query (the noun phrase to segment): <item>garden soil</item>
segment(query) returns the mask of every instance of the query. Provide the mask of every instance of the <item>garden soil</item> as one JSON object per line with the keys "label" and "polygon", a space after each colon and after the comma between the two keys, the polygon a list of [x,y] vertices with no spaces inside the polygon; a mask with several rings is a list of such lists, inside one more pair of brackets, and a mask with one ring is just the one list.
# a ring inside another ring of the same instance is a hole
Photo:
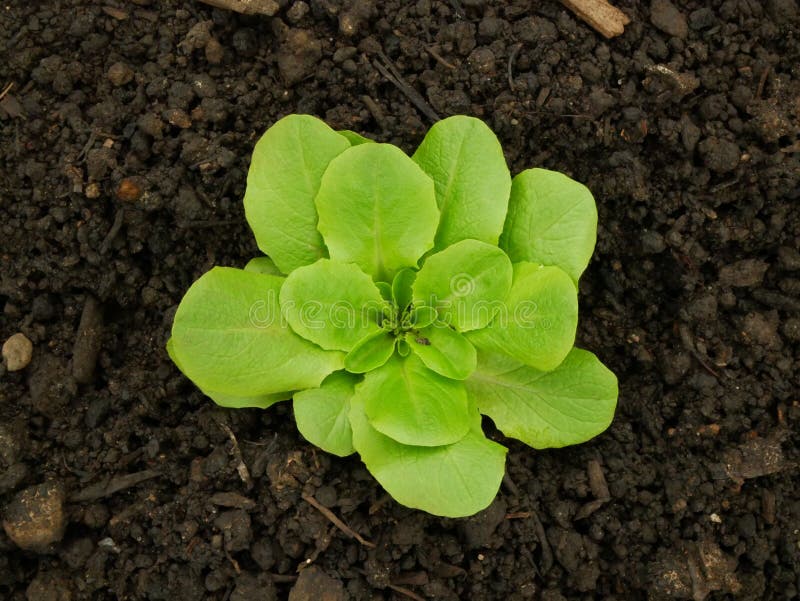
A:
{"label": "garden soil", "polygon": [[[631,19],[623,35],[607,41],[557,2],[521,0],[281,0],[261,3],[272,16],[238,14],[196,2],[140,0],[5,0],[0,8],[0,338],[22,333],[33,345],[31,363],[0,368],[0,599],[15,601],[144,600],[219,601],[440,599],[445,600],[780,600],[800,598],[800,13],[797,0],[614,1]],[[610,430],[579,447],[538,451],[502,437],[487,419],[486,433],[510,447],[506,477],[495,503],[472,519],[441,519],[402,507],[388,498],[356,457],[339,459],[314,449],[297,434],[289,402],[264,411],[218,409],[178,372],[163,350],[175,309],[187,287],[213,265],[241,266],[258,252],[241,210],[249,155],[261,132],[288,113],[308,113],[412,152],[436,117],[470,113],[487,121],[503,144],[513,174],[533,165],[563,171],[592,188],[600,221],[596,253],[580,285],[579,345],[596,353],[619,377],[621,398]],[[6,350],[23,364],[29,359],[19,336]]]}

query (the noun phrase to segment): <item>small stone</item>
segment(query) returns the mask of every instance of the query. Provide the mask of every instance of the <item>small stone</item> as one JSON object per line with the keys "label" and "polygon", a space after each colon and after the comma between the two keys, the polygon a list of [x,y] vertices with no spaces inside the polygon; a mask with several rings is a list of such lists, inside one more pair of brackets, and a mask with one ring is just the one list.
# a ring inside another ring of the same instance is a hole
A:
{"label": "small stone", "polygon": [[79,383],[86,384],[92,381],[101,343],[103,324],[102,308],[98,300],[89,295],[85,302],[73,347],[73,358],[72,369],[75,380]]}
{"label": "small stone", "polygon": [[211,36],[205,46],[205,55],[208,62],[213,65],[221,64],[224,56],[224,49],[217,39]]}
{"label": "small stone", "polygon": [[474,50],[468,57],[468,62],[477,72],[488,75],[494,73],[496,59],[495,55],[491,49],[487,47],[481,47]]}
{"label": "small stone", "polygon": [[116,191],[116,195],[118,199],[127,202],[134,202],[140,199],[143,193],[142,187],[132,178],[124,178],[120,183]]}
{"label": "small stone", "polygon": [[281,47],[281,52],[277,58],[278,68],[286,86],[292,86],[301,81],[307,76],[314,72],[322,55],[322,44],[319,39],[315,38],[311,31],[303,29],[292,29],[287,34]]}
{"label": "small stone", "polygon": [[341,581],[330,576],[317,566],[309,566],[301,571],[297,581],[290,591],[288,598],[289,601],[345,601],[347,597]]}
{"label": "small stone", "polygon": [[192,126],[192,121],[189,115],[183,109],[172,108],[174,109],[167,109],[163,115],[167,122],[176,127],[183,129],[187,129]]}
{"label": "small stone", "polygon": [[723,286],[740,287],[751,287],[760,285],[769,266],[766,262],[753,259],[745,259],[734,263],[723,266],[719,272],[719,284]]}
{"label": "small stone", "polygon": [[125,85],[133,80],[134,72],[127,64],[120,62],[116,62],[109,67],[107,74],[108,79],[114,86],[119,87]]}
{"label": "small stone", "polygon": [[86,198],[91,199],[97,199],[101,194],[101,188],[97,182],[91,182],[86,186],[85,193]]}
{"label": "small stone", "polygon": [[60,484],[52,482],[48,482],[30,487],[15,496],[5,509],[2,525],[6,533],[13,542],[22,549],[39,552],[45,551],[49,546],[62,538],[66,525],[66,515],[64,509],[65,494]]}
{"label": "small stone", "polygon": [[19,371],[27,367],[31,360],[33,351],[33,344],[23,333],[16,333],[9,338],[3,345],[2,350],[2,356],[8,371]]}
{"label": "small stone", "polygon": [[650,20],[653,25],[662,31],[674,37],[685,38],[688,33],[688,25],[685,16],[668,0],[653,0],[651,3]]}
{"label": "small stone", "polygon": [[164,125],[160,118],[156,115],[152,113],[147,113],[139,118],[137,122],[137,127],[144,133],[154,138],[161,139]]}
{"label": "small stone", "polygon": [[299,0],[292,5],[287,12],[287,17],[291,22],[296,23],[300,21],[304,17],[309,13],[310,7],[305,1]]}
{"label": "small stone", "polygon": [[738,145],[733,142],[724,139],[713,137],[707,137],[698,144],[698,149],[703,159],[705,166],[712,171],[719,173],[724,173],[732,171],[736,169],[740,162],[740,153]]}

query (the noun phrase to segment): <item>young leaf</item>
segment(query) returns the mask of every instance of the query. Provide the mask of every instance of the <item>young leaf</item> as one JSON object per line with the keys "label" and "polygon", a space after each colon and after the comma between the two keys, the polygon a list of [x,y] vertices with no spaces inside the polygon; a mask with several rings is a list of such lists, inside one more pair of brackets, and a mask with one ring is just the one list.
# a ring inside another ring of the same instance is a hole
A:
{"label": "young leaf", "polygon": [[316,201],[319,218],[318,227],[328,247],[331,258],[343,262],[355,262],[376,281],[391,282],[396,272],[405,267],[416,267],[418,259],[431,248],[439,217],[432,181],[416,164],[399,149],[391,145],[373,143],[352,147],[333,160],[323,175]]}
{"label": "young leaf", "polygon": [[[221,393],[200,389],[203,394],[210,398],[218,405],[223,407],[239,409],[244,408],[254,408],[265,409],[278,402],[286,400],[292,397],[292,392],[284,392],[272,393],[249,397],[244,397],[228,395]],[[184,370],[181,366],[174,349],[174,342],[171,337],[167,342],[166,347],[169,356],[181,372],[186,375]]]}
{"label": "young leaf", "polygon": [[395,346],[395,338],[391,333],[381,329],[374,333],[368,335],[357,343],[350,352],[346,355],[344,365],[346,370],[353,373],[365,373],[378,368],[386,363],[393,354]]}
{"label": "young leaf", "polygon": [[503,303],[512,283],[512,264],[503,251],[496,247],[476,240],[463,240],[427,258],[417,276],[413,289],[414,306],[433,306],[438,310],[440,318],[461,332],[484,328],[503,307]]}
{"label": "young leaf", "polygon": [[270,257],[262,256],[260,257],[256,257],[252,259],[245,265],[244,270],[250,272],[271,275],[282,276],[282,274]]}
{"label": "young leaf", "polygon": [[410,316],[412,325],[417,329],[425,328],[434,323],[438,318],[438,313],[435,308],[428,306],[421,306],[413,309]]}
{"label": "young leaf", "polygon": [[371,426],[365,412],[363,396],[355,395],[351,402],[350,418],[353,434],[353,445],[370,472],[394,499],[405,506],[422,510],[435,515],[457,518],[472,515],[488,506],[497,494],[504,472],[506,448],[486,438],[480,429],[480,416],[474,407],[470,408],[470,430],[462,439],[450,445],[431,447],[404,445],[382,434]]}
{"label": "young leaf", "polygon": [[406,336],[406,340],[411,348],[427,367],[439,374],[455,380],[465,380],[475,369],[477,360],[475,348],[465,337],[444,324],[439,323],[415,332],[409,332]]}
{"label": "young leaf", "polygon": [[381,367],[366,374],[364,380],[356,389],[356,397],[364,399],[365,409],[372,426],[383,434],[403,444],[422,446],[434,446],[453,443],[465,435],[469,427],[469,417],[466,392],[463,383],[443,377],[427,368],[414,354],[405,358],[393,357]]}
{"label": "young leaf", "polygon": [[342,457],[353,454],[352,434],[349,418],[350,400],[354,392],[354,387],[358,380],[356,376],[340,371],[332,374],[325,379],[319,388],[306,390],[295,394],[293,404],[295,419],[299,431],[308,441],[329,453]]}
{"label": "young leaf", "polygon": [[343,353],[322,350],[294,333],[281,319],[278,297],[283,278],[216,266],[195,282],[186,293],[176,312],[172,329],[173,350],[180,368],[200,389],[235,397],[252,397],[318,386],[327,375],[343,367]]}
{"label": "young leaf", "polygon": [[513,262],[526,261],[559,267],[570,275],[575,284],[590,261],[596,241],[597,211],[592,194],[586,187],[561,173],[542,169],[529,169],[514,177],[506,222],[499,246],[506,251]]}
{"label": "young leaf", "polygon": [[571,278],[558,267],[547,267],[525,262],[514,264],[514,280],[506,302],[506,306],[485,329],[469,332],[466,337],[479,351],[496,352],[512,357],[527,365],[543,371],[554,369],[563,361],[573,346],[578,320],[578,308],[577,291]]}
{"label": "young leaf", "polygon": [[339,130],[338,133],[346,139],[347,139],[351,146],[355,146],[366,143],[374,143],[374,141],[361,135],[356,132],[349,130]]}
{"label": "young leaf", "polygon": [[411,304],[412,296],[412,286],[416,277],[416,272],[412,269],[407,268],[399,270],[393,279],[392,288],[392,297],[398,309],[402,312]]}
{"label": "young leaf", "polygon": [[328,259],[322,259],[313,264],[296,269],[286,279],[280,292],[280,304],[282,312],[292,329],[301,336],[328,350],[350,351],[355,344],[368,335],[380,331],[377,320],[385,303],[370,277],[362,272],[356,265],[336,262]]}
{"label": "young leaf", "polygon": [[309,264],[326,255],[324,243],[317,229],[317,215],[314,200],[320,185],[320,180],[330,161],[351,146],[347,140],[318,119],[307,115],[289,115],[276,123],[266,131],[257,144],[252,157],[244,200],[245,214],[260,249],[272,258],[283,273],[287,274],[298,267]]}
{"label": "young leaf", "polygon": [[453,116],[438,122],[430,129],[412,158],[435,182],[437,203],[441,212],[441,218],[434,248],[441,250],[461,240],[474,238],[495,246],[502,231],[508,205],[511,178],[499,141],[487,125],[478,119],[465,116]]}
{"label": "young leaf", "polygon": [[470,397],[477,402],[481,413],[488,415],[505,435],[519,440],[537,449],[565,446],[584,442],[604,431],[612,421],[618,394],[616,376],[590,352],[574,348],[554,371],[542,372],[500,355],[480,354],[478,368],[466,382]]}

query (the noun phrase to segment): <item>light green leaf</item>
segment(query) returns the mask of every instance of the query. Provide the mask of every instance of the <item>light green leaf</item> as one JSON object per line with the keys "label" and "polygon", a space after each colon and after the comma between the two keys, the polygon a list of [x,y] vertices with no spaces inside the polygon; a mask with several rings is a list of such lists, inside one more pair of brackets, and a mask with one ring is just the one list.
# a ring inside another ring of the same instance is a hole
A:
{"label": "light green leaf", "polygon": [[514,177],[508,211],[500,246],[506,251],[513,262],[526,261],[559,267],[570,275],[575,284],[590,261],[596,241],[597,219],[597,210],[592,194],[585,186],[558,172],[541,169],[529,169]]}
{"label": "light green leaf", "polygon": [[[283,392],[266,394],[249,397],[239,397],[201,389],[202,393],[210,398],[218,405],[223,407],[239,409],[244,408],[256,408],[265,409],[278,402],[286,400],[292,397],[292,392]],[[186,375],[184,370],[181,366],[174,350],[174,342],[171,337],[167,342],[166,347],[169,356],[181,372]]]}
{"label": "light green leaf", "polygon": [[537,369],[548,371],[558,366],[568,354],[574,343],[578,318],[577,289],[569,276],[557,267],[546,267],[531,263],[514,263],[514,280],[506,302],[506,306],[485,329],[467,333],[468,340],[479,350],[504,354]]}
{"label": "light green leaf", "polygon": [[357,343],[345,358],[345,369],[353,373],[365,373],[373,370],[385,364],[393,354],[395,346],[395,337],[390,333],[382,329],[374,333],[370,334]]}
{"label": "light green leaf", "polygon": [[393,357],[381,367],[366,374],[364,380],[356,389],[356,396],[364,400],[366,411],[372,426],[383,434],[403,444],[422,446],[434,446],[452,443],[462,438],[470,427],[466,393],[463,382],[446,378],[430,370],[412,353],[407,358]]}
{"label": "light green leaf", "polygon": [[484,328],[503,307],[503,302],[510,289],[512,280],[512,264],[503,251],[496,247],[476,240],[463,240],[427,258],[417,276],[413,289],[414,306],[434,306],[438,311],[440,318],[462,332],[477,329]]}
{"label": "light green leaf", "polygon": [[260,249],[272,258],[281,271],[287,274],[300,266],[310,264],[327,255],[324,244],[317,228],[317,215],[314,200],[320,185],[320,180],[330,161],[350,146],[349,142],[319,119],[306,115],[289,115],[276,123],[266,131],[256,145],[248,174],[244,203],[246,217]]}
{"label": "light green leaf", "polygon": [[477,362],[476,351],[470,342],[462,335],[444,324],[439,323],[420,330],[415,333],[411,332],[406,335],[406,340],[411,348],[427,367],[445,377],[457,380],[465,380],[474,370]]}
{"label": "light green leaf", "polygon": [[390,495],[401,504],[436,515],[455,518],[472,515],[487,507],[497,494],[504,472],[506,448],[486,438],[481,430],[480,417],[474,406],[470,408],[470,430],[462,439],[450,445],[430,447],[404,445],[382,434],[371,426],[365,412],[364,400],[356,395],[351,402],[350,418],[353,434],[353,444],[367,468]]}
{"label": "light green leaf", "polygon": [[425,328],[434,323],[438,318],[438,313],[435,308],[428,306],[420,306],[412,310],[410,316],[411,324],[417,329]]}
{"label": "light green leaf", "polygon": [[350,402],[358,377],[341,371],[329,375],[319,388],[302,391],[294,395],[293,407],[298,430],[308,441],[329,453],[342,457],[353,454],[352,433],[349,420]]}
{"label": "light green leaf", "polygon": [[435,182],[437,203],[442,214],[436,238],[435,248],[441,250],[461,240],[473,238],[496,246],[502,230],[508,206],[511,178],[499,141],[486,124],[476,118],[464,116],[453,116],[438,122],[430,129],[412,158]]}
{"label": "light green leaf", "polygon": [[270,257],[262,256],[260,257],[256,257],[252,259],[245,265],[244,269],[245,271],[270,275],[282,276],[282,274]]}
{"label": "light green leaf", "polygon": [[417,274],[413,269],[405,268],[397,272],[392,283],[392,297],[398,309],[402,312],[411,304],[412,296],[412,286]]}
{"label": "light green leaf", "polygon": [[542,372],[500,355],[479,354],[479,367],[466,382],[470,398],[476,401],[481,412],[489,416],[506,436],[518,439],[534,448],[562,447],[587,441],[605,430],[613,419],[618,393],[617,378],[591,352],[574,348],[554,371]]}
{"label": "light green leaf", "polygon": [[391,282],[396,272],[405,267],[416,267],[418,259],[432,247],[439,216],[432,181],[416,164],[399,149],[391,145],[374,143],[352,147],[333,160],[323,175],[316,201],[319,218],[318,227],[328,247],[331,258],[339,261],[356,263],[376,281]]}
{"label": "light green leaf", "polygon": [[366,143],[373,143],[374,141],[355,132],[350,130],[339,130],[338,133],[346,139],[347,139],[351,146],[355,146]]}
{"label": "light green leaf", "polygon": [[343,367],[344,353],[325,351],[298,336],[281,319],[278,297],[283,278],[216,266],[200,278],[190,287],[177,309],[172,328],[173,351],[180,368],[199,388],[231,397],[253,397],[318,386],[327,375]]}
{"label": "light green leaf", "polygon": [[328,350],[350,351],[355,344],[366,336],[381,331],[377,321],[385,302],[370,277],[353,264],[341,263],[327,259],[320,259],[316,263],[296,269],[286,279],[280,292],[280,304],[282,312],[292,329],[301,336]]}

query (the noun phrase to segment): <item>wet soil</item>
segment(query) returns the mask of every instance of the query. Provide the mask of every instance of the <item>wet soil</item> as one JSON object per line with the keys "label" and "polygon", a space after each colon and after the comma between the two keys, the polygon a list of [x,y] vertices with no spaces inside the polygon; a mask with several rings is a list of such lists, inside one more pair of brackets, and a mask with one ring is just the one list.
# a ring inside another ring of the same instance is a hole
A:
{"label": "wet soil", "polygon": [[[33,361],[18,372],[0,368],[0,598],[11,600],[94,600],[453,599],[477,600],[796,599],[800,596],[800,116],[800,13],[796,0],[615,1],[632,18],[623,36],[606,42],[554,0],[276,1],[274,17],[243,16],[187,1],[6,0],[0,9],[0,338],[22,332],[33,344]],[[242,266],[257,251],[241,206],[249,155],[255,140],[277,117],[305,111],[411,152],[435,117],[467,112],[485,119],[498,134],[513,172],[535,165],[565,171],[594,190],[601,216],[597,252],[581,284],[580,345],[598,354],[619,376],[621,392],[616,420],[606,433],[580,447],[538,452],[509,440],[508,476],[494,505],[471,520],[444,520],[409,510],[389,500],[356,458],[340,460],[316,451],[297,434],[288,404],[262,412],[217,409],[177,372],[163,350],[174,309],[190,283],[214,264]],[[371,545],[343,534],[308,497],[340,518]]]}

